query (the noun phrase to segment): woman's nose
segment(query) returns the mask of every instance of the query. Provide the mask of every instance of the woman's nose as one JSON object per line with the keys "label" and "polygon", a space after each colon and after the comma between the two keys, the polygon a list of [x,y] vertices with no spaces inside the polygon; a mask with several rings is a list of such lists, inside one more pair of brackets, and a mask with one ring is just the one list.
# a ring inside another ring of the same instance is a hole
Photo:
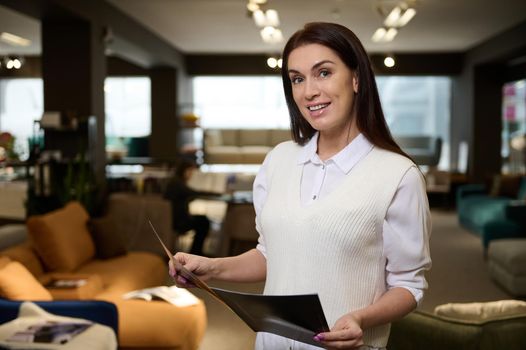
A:
{"label": "woman's nose", "polygon": [[305,96],[307,100],[311,100],[318,96],[319,96],[320,92],[319,87],[316,81],[312,80],[307,80],[305,86]]}

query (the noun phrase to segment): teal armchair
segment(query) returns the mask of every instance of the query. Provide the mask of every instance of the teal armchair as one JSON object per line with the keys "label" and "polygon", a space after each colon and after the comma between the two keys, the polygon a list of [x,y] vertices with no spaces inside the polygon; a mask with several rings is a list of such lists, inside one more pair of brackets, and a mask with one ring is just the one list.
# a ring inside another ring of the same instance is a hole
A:
{"label": "teal armchair", "polygon": [[526,237],[526,177],[522,177],[520,181],[520,186],[518,192],[512,195],[490,195],[486,187],[481,184],[469,184],[461,186],[457,189],[456,196],[457,209],[459,222],[462,226],[479,235],[481,238],[484,249],[487,249],[491,240],[506,238],[515,238]]}

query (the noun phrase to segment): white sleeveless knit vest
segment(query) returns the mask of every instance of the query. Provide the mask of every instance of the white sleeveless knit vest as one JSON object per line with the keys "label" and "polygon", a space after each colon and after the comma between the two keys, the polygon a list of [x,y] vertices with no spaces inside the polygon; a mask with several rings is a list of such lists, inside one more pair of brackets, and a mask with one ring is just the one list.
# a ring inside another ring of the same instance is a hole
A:
{"label": "white sleeveless knit vest", "polygon": [[[264,295],[282,295],[318,293],[329,325],[333,326],[336,320],[345,314],[372,304],[386,291],[385,270],[386,261],[383,255],[382,227],[387,210],[403,176],[414,164],[408,159],[400,155],[374,147],[350,172],[338,187],[321,199],[305,207],[301,207],[300,194],[302,167],[297,161],[299,146],[291,142],[286,142],[277,146],[272,155],[268,170],[268,192],[266,201],[258,219],[265,242],[267,258],[267,275]],[[364,330],[364,344],[375,347],[386,347],[390,325]]]}

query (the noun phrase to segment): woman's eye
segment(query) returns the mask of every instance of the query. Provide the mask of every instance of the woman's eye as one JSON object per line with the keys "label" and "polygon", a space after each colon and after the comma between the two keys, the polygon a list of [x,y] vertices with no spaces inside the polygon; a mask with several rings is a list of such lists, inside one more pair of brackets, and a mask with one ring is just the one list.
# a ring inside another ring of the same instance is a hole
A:
{"label": "woman's eye", "polygon": [[331,73],[327,70],[322,70],[321,72],[320,70],[320,74],[319,72],[320,77],[324,78],[329,76],[330,74]]}
{"label": "woman's eye", "polygon": [[291,80],[292,83],[294,84],[298,84],[302,82],[304,80],[300,77],[293,77]]}

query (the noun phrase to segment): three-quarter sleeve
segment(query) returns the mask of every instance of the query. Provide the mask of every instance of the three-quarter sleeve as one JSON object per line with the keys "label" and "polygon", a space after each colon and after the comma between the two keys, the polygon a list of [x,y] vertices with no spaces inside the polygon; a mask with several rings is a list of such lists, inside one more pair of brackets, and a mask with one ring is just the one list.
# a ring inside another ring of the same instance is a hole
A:
{"label": "three-quarter sleeve", "polygon": [[386,280],[388,289],[399,287],[407,289],[414,297],[418,305],[422,299],[427,285],[424,273],[431,267],[431,261],[429,247],[429,239],[431,231],[431,220],[425,186],[425,182],[421,173],[417,168],[413,167],[406,172],[388,209],[383,225],[384,255],[386,259]]}

